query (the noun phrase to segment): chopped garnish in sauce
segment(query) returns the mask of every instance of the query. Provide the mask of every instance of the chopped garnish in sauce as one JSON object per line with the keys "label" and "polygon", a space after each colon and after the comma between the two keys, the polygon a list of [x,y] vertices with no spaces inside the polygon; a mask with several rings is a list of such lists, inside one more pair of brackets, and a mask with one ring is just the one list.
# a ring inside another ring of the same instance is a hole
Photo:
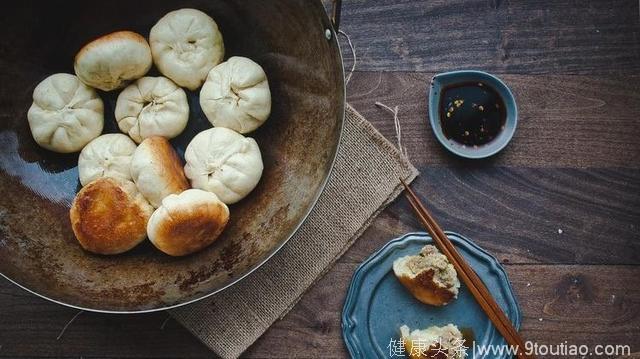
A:
{"label": "chopped garnish in sauce", "polygon": [[464,145],[475,146],[483,145],[494,140],[503,129],[506,119],[502,97],[490,86],[482,83],[464,83],[459,85],[452,86],[444,89],[440,101],[439,107],[441,123],[445,138],[453,140]]}

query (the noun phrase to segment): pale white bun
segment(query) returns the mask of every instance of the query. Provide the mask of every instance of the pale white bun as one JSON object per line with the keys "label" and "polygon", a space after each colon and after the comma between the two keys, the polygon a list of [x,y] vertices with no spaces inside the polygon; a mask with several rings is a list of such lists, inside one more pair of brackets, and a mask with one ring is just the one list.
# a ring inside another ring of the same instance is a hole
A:
{"label": "pale white bun", "polygon": [[131,162],[131,175],[139,190],[146,199],[156,208],[160,206],[164,198],[171,194],[177,194],[189,188],[189,183],[184,174],[183,166],[179,157],[167,139],[158,136],[154,136],[145,139],[137,148],[134,153]]}
{"label": "pale white bun", "polygon": [[92,181],[80,190],[74,199],[70,211],[70,218],[74,234],[81,245],[85,250],[99,254],[118,254],[130,250],[146,238],[146,226],[153,209],[139,192],[133,182],[116,178],[103,177]]}
{"label": "pale white bun", "polygon": [[104,121],[104,111],[103,102],[94,90],[83,83],[74,75],[62,73],[57,73],[46,78],[35,87],[33,94],[33,102],[28,111],[27,116],[31,132],[34,139],[41,147],[55,152],[66,153],[76,152],[80,150],[90,141],[100,135],[103,129]]}
{"label": "pale white bun", "polygon": [[464,359],[466,354],[463,346],[465,345],[463,336],[459,329],[452,323],[442,327],[434,326],[421,330],[418,329],[411,331],[409,327],[405,325],[400,327],[401,338],[403,339],[405,351],[410,359],[431,359],[435,358]]}
{"label": "pale white bun", "polygon": [[134,32],[128,31],[117,31],[103,36],[85,45],[76,55],[74,65],[76,75],[87,85],[106,91],[110,91],[125,86],[129,81],[137,79],[147,73],[153,63],[149,45],[144,37]]}
{"label": "pale white bun", "polygon": [[132,177],[130,171],[131,162],[133,154],[136,149],[136,145],[128,136],[121,134],[105,134],[98,137],[85,146],[78,159],[78,167],[80,183],[84,186],[96,179],[103,177],[118,178],[131,181]]}
{"label": "pale white bun", "polygon": [[125,88],[119,95],[116,102],[115,115],[120,130],[127,134],[138,143],[151,136],[162,136],[170,139],[179,135],[186,127],[189,115],[189,107],[184,90],[165,77],[142,77]]}
{"label": "pale white bun", "polygon": [[151,29],[149,39],[154,62],[161,73],[183,87],[193,90],[197,89],[204,82],[209,70],[222,61],[224,56],[224,46],[222,36],[215,21],[202,11],[187,8],[170,12],[160,19]]}
{"label": "pale white bun", "polygon": [[262,125],[267,119],[271,110],[271,95],[266,75],[261,66],[248,58],[235,56],[214,67],[209,73],[200,93],[200,103],[203,111],[210,122],[217,127],[226,127],[240,133],[248,133]]}
{"label": "pale white bun", "polygon": [[263,170],[263,164],[259,147],[255,140],[244,136],[232,130],[220,127],[216,127],[201,132],[194,137],[187,147],[185,153],[185,175],[190,179],[192,187],[212,192],[216,194],[222,202],[229,204],[236,203],[249,194],[255,187],[259,181]]}
{"label": "pale white bun", "polygon": [[172,194],[164,198],[160,207],[155,210],[150,219],[147,226],[147,234],[151,242],[161,251],[172,256],[181,256],[190,254],[205,248],[216,240],[223,231],[229,219],[229,208],[213,193],[197,189],[189,189],[179,194]]}
{"label": "pale white bun", "polygon": [[433,245],[426,245],[418,255],[411,255],[402,257],[395,260],[393,264],[393,269],[394,273],[399,280],[411,293],[414,297],[423,303],[438,306],[444,306],[457,297],[460,285],[455,268],[441,252]]}

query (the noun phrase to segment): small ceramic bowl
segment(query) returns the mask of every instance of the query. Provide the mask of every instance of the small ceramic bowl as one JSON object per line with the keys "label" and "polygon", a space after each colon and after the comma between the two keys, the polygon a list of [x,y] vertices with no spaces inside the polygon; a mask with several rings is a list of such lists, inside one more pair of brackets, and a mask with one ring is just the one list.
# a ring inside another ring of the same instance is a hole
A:
{"label": "small ceramic bowl", "polygon": [[[429,93],[429,117],[431,126],[435,135],[439,141],[446,149],[459,156],[472,159],[486,158],[495,154],[503,149],[511,140],[516,128],[517,122],[517,108],[513,94],[505,84],[498,78],[488,73],[480,71],[464,70],[438,74],[432,78]],[[479,146],[466,146],[451,139],[447,139],[444,134],[441,124],[439,110],[440,99],[442,91],[451,86],[470,82],[481,82],[491,87],[499,94],[503,101],[506,108],[506,118],[504,129],[499,133],[497,137],[490,142]]]}

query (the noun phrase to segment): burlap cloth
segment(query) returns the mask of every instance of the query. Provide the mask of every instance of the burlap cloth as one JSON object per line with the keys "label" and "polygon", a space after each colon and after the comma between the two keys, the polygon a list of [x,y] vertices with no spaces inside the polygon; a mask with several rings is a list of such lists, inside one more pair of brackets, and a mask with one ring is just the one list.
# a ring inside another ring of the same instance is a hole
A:
{"label": "burlap cloth", "polygon": [[307,289],[316,282],[351,245],[369,225],[379,212],[401,192],[399,177],[408,182],[417,177],[417,171],[405,157],[366,120],[348,105],[341,143],[331,178],[313,210],[302,226],[281,250],[260,268],[240,282],[218,294],[190,305],[172,310],[170,314],[222,358],[236,358],[267,330],[274,322],[285,315],[298,301]]}

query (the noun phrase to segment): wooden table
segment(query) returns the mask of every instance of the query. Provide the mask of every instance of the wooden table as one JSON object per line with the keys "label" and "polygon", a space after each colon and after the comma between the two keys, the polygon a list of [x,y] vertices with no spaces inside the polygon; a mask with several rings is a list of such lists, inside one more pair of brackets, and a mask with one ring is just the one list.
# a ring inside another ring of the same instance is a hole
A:
{"label": "wooden table", "polygon": [[[415,166],[422,172],[413,186],[426,200],[445,229],[463,233],[497,256],[506,267],[524,314],[522,330],[526,338],[544,344],[626,344],[640,352],[640,205],[640,29],[638,0],[558,1],[348,1],[344,1],[341,29],[350,34],[358,54],[357,70],[348,86],[348,101],[393,142],[395,133],[391,116],[373,105],[376,100],[399,108],[405,144]],[[0,358],[155,357],[207,358],[213,354],[164,313],[129,316],[84,313],[74,321],[59,340],[58,334],[77,311],[47,302],[0,280]],[[498,75],[513,89],[520,109],[519,127],[511,144],[500,154],[488,160],[464,161],[450,155],[437,143],[427,123],[426,90],[432,74],[455,69],[482,69]],[[357,265],[390,239],[409,231],[421,230],[404,199],[399,199],[383,212],[357,242],[284,319],[277,323],[245,354],[249,357],[347,357],[340,333],[340,313],[348,283]],[[350,66],[350,51],[342,44],[346,65]]]}

